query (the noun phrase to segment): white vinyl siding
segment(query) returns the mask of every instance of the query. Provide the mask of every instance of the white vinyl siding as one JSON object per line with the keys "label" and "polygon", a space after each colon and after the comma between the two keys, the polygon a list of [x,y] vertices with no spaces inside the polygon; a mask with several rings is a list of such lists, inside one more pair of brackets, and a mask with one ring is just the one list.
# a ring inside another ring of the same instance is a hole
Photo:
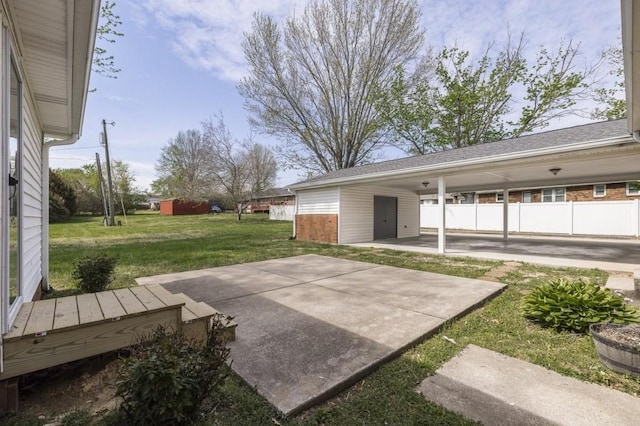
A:
{"label": "white vinyl siding", "polygon": [[398,238],[412,237],[419,236],[420,202],[419,196],[414,192],[372,185],[342,186],[340,192],[340,210],[338,236],[340,244],[344,244],[373,241],[373,195],[393,197],[397,197],[397,234]]}
{"label": "white vinyl siding", "polygon": [[339,208],[339,188],[329,188],[327,189],[322,189],[302,190],[296,193],[298,209],[297,214],[338,214]]}
{"label": "white vinyl siding", "polygon": [[22,255],[21,267],[22,271],[22,293],[25,301],[31,300],[36,292],[42,280],[42,228],[43,224],[42,197],[42,150],[43,142],[39,123],[28,93],[28,88],[26,83],[23,87],[23,124],[22,128],[23,146],[23,168],[22,177],[23,203],[22,212],[23,216]]}

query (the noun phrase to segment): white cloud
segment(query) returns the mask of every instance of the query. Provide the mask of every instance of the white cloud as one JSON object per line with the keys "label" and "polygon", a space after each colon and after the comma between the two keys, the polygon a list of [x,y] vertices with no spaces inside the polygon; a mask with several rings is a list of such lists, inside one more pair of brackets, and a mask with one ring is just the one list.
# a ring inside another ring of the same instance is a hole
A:
{"label": "white cloud", "polygon": [[147,0],[144,5],[148,12],[152,13],[162,27],[172,32],[174,36],[172,47],[175,53],[191,66],[211,71],[220,78],[237,82],[247,71],[241,44],[244,32],[250,30],[254,12],[258,10],[278,20],[284,19],[294,10],[303,8],[307,1],[302,0],[273,0],[257,2],[250,0],[223,0],[219,1],[201,0]]}

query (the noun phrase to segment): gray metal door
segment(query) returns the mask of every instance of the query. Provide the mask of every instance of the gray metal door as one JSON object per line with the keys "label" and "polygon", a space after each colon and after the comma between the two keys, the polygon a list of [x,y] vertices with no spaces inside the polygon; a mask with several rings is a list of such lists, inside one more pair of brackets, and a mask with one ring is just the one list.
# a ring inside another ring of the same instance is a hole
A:
{"label": "gray metal door", "polygon": [[397,197],[374,196],[374,240],[394,238],[397,238]]}

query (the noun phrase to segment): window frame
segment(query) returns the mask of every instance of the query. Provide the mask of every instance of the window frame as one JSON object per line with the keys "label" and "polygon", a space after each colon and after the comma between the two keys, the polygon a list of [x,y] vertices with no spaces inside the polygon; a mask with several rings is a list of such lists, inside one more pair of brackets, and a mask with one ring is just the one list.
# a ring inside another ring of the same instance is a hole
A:
{"label": "window frame", "polygon": [[[607,190],[606,189],[606,184],[594,184],[593,187],[593,198],[602,198],[606,197]],[[598,187],[602,187],[602,194],[598,194]]]}
{"label": "window frame", "polygon": [[[545,188],[541,190],[541,202],[549,203],[550,202],[566,202],[566,187],[557,187],[555,188]],[[550,195],[544,193],[548,191],[550,191],[551,200],[546,200],[544,199]],[[562,192],[562,199],[558,201],[559,192]]]}
{"label": "window frame", "polygon": [[640,195],[640,187],[636,188],[632,188],[631,185],[632,184],[636,184],[640,185],[640,182],[626,182],[626,195],[629,196],[636,196]]}
{"label": "window frame", "polygon": [[[533,202],[533,195],[532,191],[523,191],[521,197],[521,202],[524,203],[529,203]],[[525,194],[528,194],[528,202],[525,198]]]}
{"label": "window frame", "polygon": [[504,201],[504,193],[502,192],[496,192],[495,201],[497,203],[505,202]]}

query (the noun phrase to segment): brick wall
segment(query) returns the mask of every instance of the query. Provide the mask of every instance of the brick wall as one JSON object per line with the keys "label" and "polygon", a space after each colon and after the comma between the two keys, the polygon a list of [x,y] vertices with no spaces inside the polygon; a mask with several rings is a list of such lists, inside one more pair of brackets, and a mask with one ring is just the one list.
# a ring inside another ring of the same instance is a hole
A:
{"label": "brick wall", "polygon": [[298,214],[296,217],[296,238],[300,240],[337,244],[338,240],[338,214]]}
{"label": "brick wall", "polygon": [[[640,198],[640,195],[626,195],[626,183],[612,183],[606,184],[606,195],[603,197],[593,197],[593,185],[566,186],[566,192],[565,201],[615,201],[632,200]],[[541,202],[541,189],[533,189],[526,191],[517,191],[509,192],[509,202],[512,203],[522,202],[522,192],[531,192],[531,202]],[[496,203],[496,193],[485,193],[478,195],[478,203]]]}

